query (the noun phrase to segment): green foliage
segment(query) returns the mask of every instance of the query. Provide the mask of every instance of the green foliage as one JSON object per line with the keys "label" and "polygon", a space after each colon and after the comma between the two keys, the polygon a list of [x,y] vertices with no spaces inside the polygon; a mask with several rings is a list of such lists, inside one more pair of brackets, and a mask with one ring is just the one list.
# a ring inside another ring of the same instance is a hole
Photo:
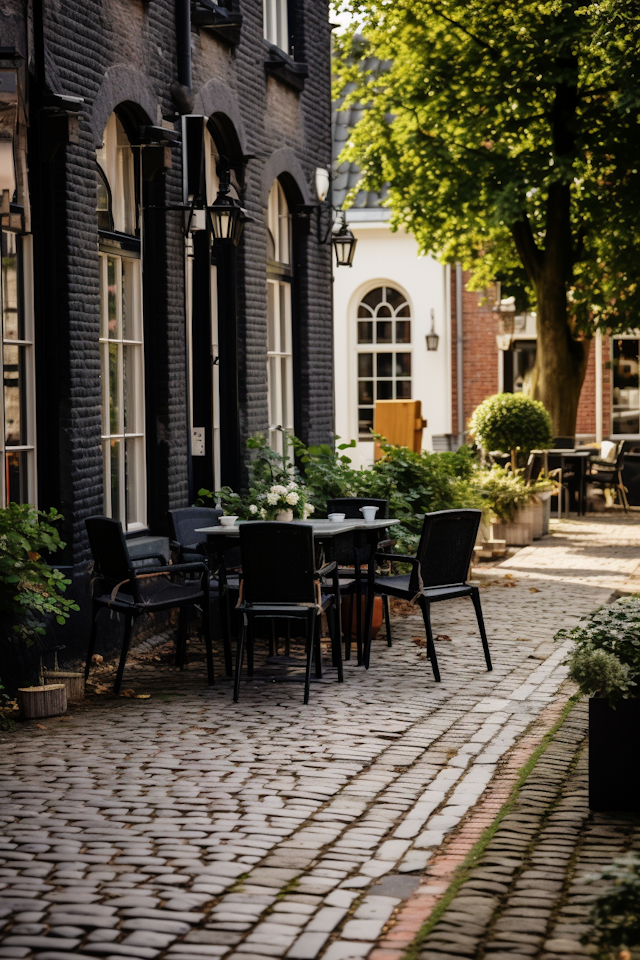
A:
{"label": "green foliage", "polygon": [[0,731],[8,731],[13,729],[15,725],[11,719],[4,712],[8,701],[8,697],[4,692],[4,687],[0,681]]}
{"label": "green foliage", "polygon": [[594,932],[583,937],[582,942],[595,944],[604,958],[621,947],[632,947],[640,945],[640,858],[632,853],[615,860],[599,874],[588,877],[590,881],[606,881],[610,883],[609,887],[596,901],[590,914],[595,928]]}
{"label": "green foliage", "polygon": [[[574,678],[579,683],[584,694],[596,693],[592,687],[600,682],[601,686],[600,694],[608,697],[610,702],[630,696],[638,697],[640,678],[640,595],[620,598],[612,604],[601,607],[570,630],[565,629],[558,632],[555,639],[572,639],[576,645],[576,650],[569,659],[570,666],[576,663],[576,674]],[[584,651],[591,656],[594,651],[603,651],[617,660],[620,665],[626,669],[615,674],[609,660],[577,657],[577,653]],[[585,678],[584,690],[580,678],[583,674]],[[616,675],[620,684],[616,688]],[[629,694],[630,686],[635,689]]]}
{"label": "green foliage", "polygon": [[422,249],[451,262],[458,260],[473,271],[477,290],[498,278],[512,291],[534,299],[537,286],[552,275],[565,292],[573,318],[590,334],[595,325],[620,330],[635,326],[640,308],[640,285],[637,281],[637,242],[640,217],[639,126],[640,74],[637,70],[640,27],[634,0],[525,0],[507,5],[493,0],[334,0],[334,8],[355,13],[358,25],[337,36],[337,94],[368,107],[350,137],[343,158],[356,161],[363,172],[362,189],[378,190],[388,182],[393,227],[404,226],[415,235]]}
{"label": "green foliage", "polygon": [[532,399],[522,394],[503,393],[490,396],[474,410],[469,423],[470,432],[486,452],[497,451],[504,453],[519,452],[525,456],[535,449],[549,449],[553,441],[551,418],[541,402]]}
{"label": "green foliage", "polygon": [[52,553],[65,546],[53,524],[63,517],[52,508],[48,513],[39,511],[29,504],[10,503],[8,507],[0,509],[0,624],[15,635],[30,644],[37,635],[46,633],[43,621],[48,616],[54,616],[59,624],[64,624],[72,612],[80,608],[73,601],[61,596],[71,582],[58,570],[51,567],[40,555],[44,551]]}
{"label": "green foliage", "polygon": [[586,696],[605,697],[612,706],[620,699],[629,698],[631,688],[636,685],[630,678],[630,666],[621,662],[612,652],[588,646],[576,647],[568,660],[569,676],[579,687],[582,694]]}
{"label": "green foliage", "polygon": [[506,523],[514,522],[518,509],[530,504],[536,493],[536,486],[526,486],[521,473],[516,473],[494,464],[490,469],[478,469],[474,475],[474,486],[483,500],[483,505],[491,510],[494,519]]}
{"label": "green foliage", "polygon": [[308,501],[307,491],[299,475],[299,471],[287,456],[272,450],[262,434],[257,434],[247,440],[247,448],[254,454],[247,463],[249,486],[246,494],[240,495],[227,486],[214,493],[203,489],[198,492],[198,504],[212,498],[215,503],[220,503],[225,515],[237,516],[245,520],[275,519],[279,511],[291,509],[295,518],[306,519],[315,509]]}

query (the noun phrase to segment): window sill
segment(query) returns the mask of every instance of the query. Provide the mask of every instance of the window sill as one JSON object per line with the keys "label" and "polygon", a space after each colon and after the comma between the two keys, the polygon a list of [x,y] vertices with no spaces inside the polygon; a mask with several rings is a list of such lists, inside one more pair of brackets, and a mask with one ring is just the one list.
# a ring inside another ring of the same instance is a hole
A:
{"label": "window sill", "polygon": [[269,55],[269,59],[265,61],[265,72],[298,92],[302,92],[309,73],[308,64],[297,62],[278,47],[268,41],[264,40],[264,46]]}
{"label": "window sill", "polygon": [[243,20],[242,15],[233,13],[223,7],[212,6],[204,0],[191,0],[192,24],[205,29],[219,39],[233,47],[237,46],[240,41],[242,24]]}

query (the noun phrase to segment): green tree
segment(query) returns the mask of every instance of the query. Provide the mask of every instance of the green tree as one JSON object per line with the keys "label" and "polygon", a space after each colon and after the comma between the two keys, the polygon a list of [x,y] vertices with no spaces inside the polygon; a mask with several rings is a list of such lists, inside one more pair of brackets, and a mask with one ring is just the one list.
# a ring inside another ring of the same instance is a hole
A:
{"label": "green tree", "polygon": [[538,349],[531,390],[550,412],[556,434],[574,434],[578,401],[587,365],[590,339],[596,328],[621,331],[638,325],[640,314],[637,245],[640,216],[640,41],[640,26],[633,0],[339,0],[334,0],[336,9],[352,12],[357,21],[337,38],[337,92],[349,102],[361,102],[367,106],[346,147],[346,156],[360,165],[363,189],[375,190],[388,183],[393,227],[403,226],[414,234],[421,248],[449,262],[459,260],[473,272],[473,285],[480,290],[495,279],[538,311]]}

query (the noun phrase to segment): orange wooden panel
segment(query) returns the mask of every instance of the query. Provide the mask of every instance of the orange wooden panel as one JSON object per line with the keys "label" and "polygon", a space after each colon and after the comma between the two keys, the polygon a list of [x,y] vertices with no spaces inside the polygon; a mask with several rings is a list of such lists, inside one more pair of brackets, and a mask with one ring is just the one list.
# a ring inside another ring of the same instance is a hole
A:
{"label": "orange wooden panel", "polygon": [[[391,444],[405,446],[418,453],[422,447],[422,432],[427,423],[422,417],[420,400],[389,400],[387,401],[377,401],[375,405],[374,422],[374,432],[380,434]],[[375,460],[379,459],[381,455],[380,444],[375,443]]]}

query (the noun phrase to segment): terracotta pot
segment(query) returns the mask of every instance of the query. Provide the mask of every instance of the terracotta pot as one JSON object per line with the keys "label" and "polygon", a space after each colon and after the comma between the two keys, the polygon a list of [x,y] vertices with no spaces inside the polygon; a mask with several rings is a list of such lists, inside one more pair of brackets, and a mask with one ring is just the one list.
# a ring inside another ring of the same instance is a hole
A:
{"label": "terracotta pot", "polygon": [[[346,635],[349,619],[349,608],[352,612],[351,623],[351,634],[352,640],[354,642],[357,634],[357,613],[356,598],[341,598],[341,617],[343,633]],[[383,622],[383,608],[382,597],[376,596],[373,603],[373,612],[371,636],[372,641],[377,635]],[[362,624],[364,629],[366,613],[366,602],[365,597],[361,597],[361,602],[362,606],[361,610]]]}
{"label": "terracotta pot", "polygon": [[291,522],[293,519],[293,511],[290,507],[290,509],[280,509],[276,515],[275,520],[281,522]]}

